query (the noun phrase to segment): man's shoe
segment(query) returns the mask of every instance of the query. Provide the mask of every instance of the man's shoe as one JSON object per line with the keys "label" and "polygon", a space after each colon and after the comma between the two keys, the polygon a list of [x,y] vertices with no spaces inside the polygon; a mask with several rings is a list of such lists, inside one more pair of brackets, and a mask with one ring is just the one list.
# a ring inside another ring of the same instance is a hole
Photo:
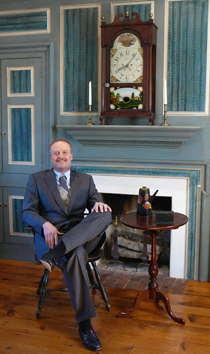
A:
{"label": "man's shoe", "polygon": [[47,269],[51,272],[52,272],[56,264],[57,264],[55,258],[54,254],[53,254],[50,252],[47,253],[40,258],[40,261],[45,267]]}
{"label": "man's shoe", "polygon": [[91,351],[96,351],[101,349],[101,344],[99,339],[95,333],[93,329],[88,330],[86,333],[83,333],[81,329],[79,327],[79,333],[82,340],[82,342],[85,348]]}

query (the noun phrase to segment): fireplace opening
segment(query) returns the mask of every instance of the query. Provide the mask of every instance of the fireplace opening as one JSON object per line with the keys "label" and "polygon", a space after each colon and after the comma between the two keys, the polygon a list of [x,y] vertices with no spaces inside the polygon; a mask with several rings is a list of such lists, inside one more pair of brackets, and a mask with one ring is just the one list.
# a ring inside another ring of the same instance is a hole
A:
{"label": "fireplace opening", "polygon": [[[107,231],[107,239],[104,246],[104,250],[105,260],[108,262],[113,260],[112,266],[120,262],[126,267],[133,268],[136,270],[142,265],[149,264],[151,257],[151,239],[148,235],[147,240],[147,259],[145,262],[144,256],[142,259],[142,254],[144,246],[144,240],[143,230],[132,229],[127,227],[121,223],[120,218],[125,214],[131,212],[136,212],[138,195],[130,195],[106,193],[101,193],[101,196],[104,202],[112,208],[112,223]],[[157,238],[157,259],[159,270],[162,266],[166,275],[169,275],[170,255],[170,239],[171,231],[167,230]],[[172,211],[172,197],[168,196],[156,196],[152,203],[152,210],[168,211]]]}

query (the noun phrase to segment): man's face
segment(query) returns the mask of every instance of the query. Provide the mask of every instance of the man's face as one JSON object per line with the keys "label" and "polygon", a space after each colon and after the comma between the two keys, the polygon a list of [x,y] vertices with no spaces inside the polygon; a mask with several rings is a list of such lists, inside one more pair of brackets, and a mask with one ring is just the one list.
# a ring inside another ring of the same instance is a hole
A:
{"label": "man's face", "polygon": [[72,159],[73,159],[73,155],[72,154],[70,145],[67,143],[62,141],[58,141],[51,145],[50,154],[50,158],[52,163],[52,167],[53,167],[55,171],[62,173],[63,173],[67,172],[70,168]]}

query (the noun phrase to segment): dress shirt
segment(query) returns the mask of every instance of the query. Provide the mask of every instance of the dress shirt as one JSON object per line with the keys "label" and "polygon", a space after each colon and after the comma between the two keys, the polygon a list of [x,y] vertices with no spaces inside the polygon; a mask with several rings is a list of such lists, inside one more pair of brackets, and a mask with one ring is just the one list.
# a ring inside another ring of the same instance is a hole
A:
{"label": "dress shirt", "polygon": [[59,178],[63,175],[67,176],[66,177],[66,182],[69,190],[70,188],[70,170],[65,173],[61,173],[54,170],[53,170],[56,176],[56,180],[58,185],[60,185]]}

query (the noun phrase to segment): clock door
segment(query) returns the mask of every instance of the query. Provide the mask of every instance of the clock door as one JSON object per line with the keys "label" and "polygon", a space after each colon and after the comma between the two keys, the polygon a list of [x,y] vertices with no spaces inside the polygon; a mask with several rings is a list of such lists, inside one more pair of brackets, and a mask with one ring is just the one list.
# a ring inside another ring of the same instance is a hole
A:
{"label": "clock door", "polygon": [[143,109],[143,56],[144,50],[138,37],[132,33],[126,32],[119,35],[114,41],[113,45],[110,49],[110,59],[109,57],[110,65],[110,85],[107,103],[107,108],[112,111],[117,109],[126,110],[125,115],[127,110],[138,109]]}

